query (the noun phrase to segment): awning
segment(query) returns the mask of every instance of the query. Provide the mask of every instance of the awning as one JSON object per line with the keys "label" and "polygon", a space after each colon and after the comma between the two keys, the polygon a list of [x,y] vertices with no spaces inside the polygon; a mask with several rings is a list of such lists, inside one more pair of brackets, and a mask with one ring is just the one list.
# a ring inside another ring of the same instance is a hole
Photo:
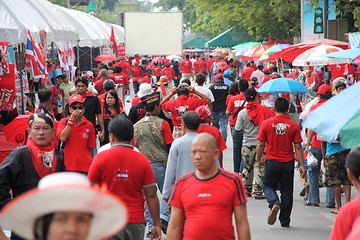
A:
{"label": "awning", "polygon": [[222,47],[232,47],[240,43],[241,42],[235,39],[236,34],[233,33],[233,31],[235,28],[236,27],[232,27],[209,41],[205,43],[205,47],[209,48]]}
{"label": "awning", "polygon": [[199,48],[203,48],[205,46],[206,40],[201,37],[197,37],[189,41],[184,44],[183,43],[183,47],[188,47]]}

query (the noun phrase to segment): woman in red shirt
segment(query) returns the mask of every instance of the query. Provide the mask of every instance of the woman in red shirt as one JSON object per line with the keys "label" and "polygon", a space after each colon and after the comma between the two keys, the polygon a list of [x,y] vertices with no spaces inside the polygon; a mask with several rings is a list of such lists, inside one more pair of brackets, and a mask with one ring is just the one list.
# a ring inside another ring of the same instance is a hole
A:
{"label": "woman in red shirt", "polygon": [[105,100],[102,107],[102,113],[104,121],[105,136],[103,141],[99,143],[101,146],[106,144],[109,143],[109,135],[108,126],[111,120],[116,117],[121,116],[126,117],[126,115],[122,108],[121,108],[117,92],[113,90],[111,90],[105,94]]}

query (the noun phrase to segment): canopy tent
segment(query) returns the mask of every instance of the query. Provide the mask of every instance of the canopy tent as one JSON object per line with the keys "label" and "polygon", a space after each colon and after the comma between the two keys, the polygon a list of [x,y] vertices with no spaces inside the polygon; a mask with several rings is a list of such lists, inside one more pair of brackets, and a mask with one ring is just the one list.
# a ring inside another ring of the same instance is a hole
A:
{"label": "canopy tent", "polygon": [[32,1],[22,0],[14,0],[10,1],[0,1],[0,41],[9,42],[11,46],[21,43],[25,43],[27,38],[27,32],[29,29],[35,41],[39,42],[40,38],[39,34],[42,29],[47,33],[47,39],[49,42],[60,41],[77,41],[78,37],[76,30],[70,22],[66,20],[62,14],[55,9],[53,4],[45,0],[36,0]]}
{"label": "canopy tent", "polygon": [[235,35],[233,32],[233,31],[235,28],[236,27],[232,27],[209,41],[205,43],[205,47],[209,48],[222,47],[232,47],[235,45],[239,44],[240,42],[234,39]]}
{"label": "canopy tent", "polygon": [[183,47],[188,47],[199,48],[203,48],[205,46],[206,40],[201,37],[197,37],[183,44]]}

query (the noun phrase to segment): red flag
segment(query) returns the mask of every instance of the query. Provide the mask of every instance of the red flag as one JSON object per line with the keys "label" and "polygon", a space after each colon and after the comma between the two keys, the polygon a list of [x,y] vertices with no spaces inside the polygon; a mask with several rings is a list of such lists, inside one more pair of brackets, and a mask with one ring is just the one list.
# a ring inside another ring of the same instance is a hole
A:
{"label": "red flag", "polygon": [[113,44],[113,47],[115,48],[115,52],[117,50],[117,46],[113,27],[112,25],[111,29],[111,33],[110,40]]}
{"label": "red flag", "polygon": [[268,42],[271,42],[272,40],[269,34],[268,38]]}

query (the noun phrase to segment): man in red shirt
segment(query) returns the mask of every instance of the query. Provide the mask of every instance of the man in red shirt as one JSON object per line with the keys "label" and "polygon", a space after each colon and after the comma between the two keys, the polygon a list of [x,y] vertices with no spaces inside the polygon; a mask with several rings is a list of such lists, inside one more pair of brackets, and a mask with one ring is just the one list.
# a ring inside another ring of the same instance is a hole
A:
{"label": "man in red shirt", "polygon": [[246,240],[250,240],[250,233],[246,210],[246,204],[247,200],[243,183],[239,175],[219,168],[215,165],[220,152],[217,148],[217,143],[215,138],[211,135],[207,133],[202,133],[194,138],[191,147],[191,157],[196,170],[189,173],[177,180],[173,189],[169,202],[172,206],[172,211],[167,234],[168,239],[186,239],[235,239],[234,228],[232,222],[232,217],[234,213],[238,239]]}
{"label": "man in red shirt", "polygon": [[265,68],[263,72],[264,72],[264,77],[262,81],[261,83],[260,81],[260,85],[264,85],[263,84],[271,79],[270,75],[271,71],[270,73],[270,68]]}
{"label": "man in red shirt", "polygon": [[212,66],[215,61],[216,60],[214,60],[212,55],[210,55],[208,60],[207,61],[207,69],[209,73],[209,82],[212,83],[214,75],[214,73],[212,71]]}
{"label": "man in red shirt", "polygon": [[320,86],[321,85],[325,82],[324,77],[324,72],[325,68],[323,66],[320,70],[315,73],[315,89],[314,87],[315,92],[317,91]]}
{"label": "man in red shirt", "polygon": [[[248,90],[249,84],[248,80],[242,79],[238,82],[238,88],[240,92],[241,93],[236,95],[230,99],[226,110],[226,115],[230,116],[233,120],[233,124],[235,124],[237,120],[238,113],[243,109],[246,107],[246,102],[244,93],[247,88]],[[233,160],[234,172],[239,173],[241,174],[243,165],[242,160],[241,151],[243,139],[243,135],[242,131],[238,132],[239,131],[232,131],[233,145]]]}
{"label": "man in red shirt", "polygon": [[[300,165],[299,170],[300,174],[304,176],[305,172],[303,156],[303,152],[301,144],[302,140],[299,127],[295,122],[291,121],[287,114],[289,107],[289,101],[285,98],[279,98],[275,100],[275,110],[276,116],[262,122],[258,136],[258,142],[256,156],[257,166],[260,171],[261,165],[265,164],[265,170],[263,182],[263,188],[266,199],[269,205],[270,211],[268,217],[268,224],[272,225],[276,222],[277,214],[280,208],[280,214],[279,219],[282,227],[290,227],[290,217],[292,209],[293,201],[294,167],[294,150]],[[276,192],[277,188],[280,183],[281,202]],[[266,144],[267,144],[266,150],[265,163],[261,160]]]}
{"label": "man in red shirt", "polygon": [[105,93],[105,91],[103,87],[103,83],[108,79],[108,73],[106,69],[101,69],[100,72],[100,79],[97,81],[96,82],[94,86],[98,93],[98,95],[100,95],[104,93]]}
{"label": "man in red shirt", "polygon": [[195,75],[200,72],[200,63],[199,58],[197,55],[196,59],[193,64],[194,66],[194,75]]}
{"label": "man in red shirt", "polygon": [[186,55],[184,60],[180,63],[180,70],[182,73],[182,79],[188,79],[190,80],[192,76],[193,68],[192,63],[189,59],[189,55]]}
{"label": "man in red shirt", "polygon": [[200,66],[199,65],[200,69],[200,73],[203,73],[206,77],[207,75],[208,70],[207,66],[207,62],[203,56],[202,59],[201,59],[199,64]]}
{"label": "man in red shirt", "polygon": [[145,233],[144,202],[145,204],[145,198],[154,222],[154,226],[151,231],[153,239],[161,240],[161,235],[159,211],[159,201],[156,192],[155,183],[155,179],[153,171],[149,161],[143,154],[134,149],[130,142],[134,134],[133,124],[125,118],[121,117],[117,117],[112,120],[109,125],[109,139],[111,144],[111,148],[101,152],[96,155],[89,171],[88,180],[95,184],[99,184],[101,188],[106,186],[108,190],[125,202],[128,210],[128,220],[126,228],[113,237],[117,239],[144,239]]}
{"label": "man in red shirt", "polygon": [[220,152],[219,157],[219,163],[221,168],[223,168],[223,152],[227,147],[223,137],[222,136],[218,128],[215,127],[209,124],[213,117],[211,111],[209,107],[205,105],[204,105],[197,107],[194,111],[199,114],[201,121],[200,125],[197,131],[199,133],[206,132],[214,136],[217,142],[217,148],[218,148]]}
{"label": "man in red shirt", "polygon": [[129,94],[129,81],[127,77],[123,72],[122,74],[122,67],[118,66],[115,66],[114,72],[115,72],[112,76],[112,80],[118,85],[118,89],[120,87],[122,88],[123,98],[122,100],[124,101],[125,99],[125,94],[126,96],[128,92]]}
{"label": "man in red shirt", "polygon": [[173,69],[170,65],[170,61],[168,60],[166,60],[165,65],[166,66],[162,69],[161,74],[162,76],[166,76],[168,80],[169,81],[173,80],[175,76],[175,73]]}
{"label": "man in red shirt", "polygon": [[76,94],[69,97],[69,107],[70,115],[67,119],[63,118],[59,123],[57,135],[60,141],[65,142],[64,153],[64,160],[67,171],[73,171],[82,172],[86,173],[89,169],[93,158],[93,152],[96,145],[95,130],[93,124],[84,117],[85,108],[84,101],[81,95]]}
{"label": "man in red shirt", "polygon": [[162,70],[160,66],[159,67],[158,62],[154,62],[154,64],[155,65],[151,66],[153,76],[155,76],[159,82],[160,79],[161,71]]}
{"label": "man in red shirt", "polygon": [[54,85],[55,86],[50,87],[50,89],[52,93],[52,107],[54,115],[55,115],[55,119],[59,120],[64,117],[64,100],[65,94],[63,90],[63,89],[60,88],[60,86],[64,79],[63,74],[62,75],[60,70],[60,74],[55,76]]}
{"label": "man in red shirt", "polygon": [[117,65],[121,66],[122,70],[121,72],[127,77],[131,76],[131,67],[129,63],[126,58],[127,57],[122,56],[124,57],[121,57],[121,60]]}
{"label": "man in red shirt", "polygon": [[[172,118],[172,122],[174,126],[174,130],[173,133],[174,139],[181,137],[183,135],[181,127],[181,118],[184,113],[190,110],[195,110],[198,106],[207,104],[211,102],[211,99],[205,95],[195,90],[192,86],[188,87],[180,86],[182,87],[172,89],[172,93],[164,98],[161,104],[164,111],[171,112]],[[202,99],[189,99],[190,92],[198,95]],[[178,94],[178,98],[174,100],[168,100],[177,93]]]}
{"label": "man in red shirt", "polygon": [[247,81],[251,81],[251,75],[253,71],[254,73],[255,69],[251,67],[251,63],[249,61],[247,64],[246,62],[246,67],[242,72],[241,77],[242,79],[246,79]]}

